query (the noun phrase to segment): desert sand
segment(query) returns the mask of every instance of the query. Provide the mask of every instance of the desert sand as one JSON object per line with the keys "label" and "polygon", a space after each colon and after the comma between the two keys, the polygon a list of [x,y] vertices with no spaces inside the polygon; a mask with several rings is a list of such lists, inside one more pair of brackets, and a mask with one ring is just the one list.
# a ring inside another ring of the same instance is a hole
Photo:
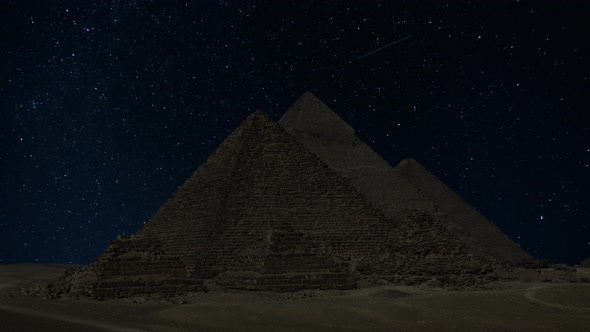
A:
{"label": "desert sand", "polygon": [[[289,293],[261,292],[235,292],[225,291],[201,293],[170,299],[147,299],[143,297],[112,301],[99,301],[87,299],[63,299],[53,300],[36,297],[16,291],[19,287],[30,287],[39,282],[48,282],[60,275],[70,265],[32,264],[0,265],[0,324],[2,331],[590,331],[590,283],[555,282],[560,272],[549,269],[542,273],[523,274],[521,279],[529,281],[495,283],[484,289],[460,292],[429,288],[388,285],[344,291],[305,291]],[[589,280],[590,268],[579,268],[574,277],[578,280]]]}

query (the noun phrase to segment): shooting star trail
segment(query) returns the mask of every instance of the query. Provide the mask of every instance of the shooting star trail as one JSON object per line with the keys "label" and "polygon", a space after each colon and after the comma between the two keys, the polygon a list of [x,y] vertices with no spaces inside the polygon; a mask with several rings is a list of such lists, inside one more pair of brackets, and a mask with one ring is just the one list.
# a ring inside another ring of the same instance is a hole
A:
{"label": "shooting star trail", "polygon": [[372,54],[384,49],[391,46],[401,42],[412,37],[412,35],[408,35],[408,36],[386,45],[382,47],[371,52],[365,54],[355,59],[358,60]]}

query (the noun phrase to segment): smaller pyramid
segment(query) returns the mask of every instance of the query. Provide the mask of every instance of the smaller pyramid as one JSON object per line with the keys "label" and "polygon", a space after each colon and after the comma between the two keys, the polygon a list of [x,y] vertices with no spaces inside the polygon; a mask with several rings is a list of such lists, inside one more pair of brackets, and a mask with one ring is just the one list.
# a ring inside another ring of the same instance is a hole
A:
{"label": "smaller pyramid", "polygon": [[410,158],[402,160],[395,169],[416,188],[421,197],[433,202],[439,211],[449,216],[449,227],[456,229],[467,246],[474,251],[494,258],[499,262],[509,264],[527,264],[533,259],[498,228],[474,208],[469,205],[466,201],[415,160]]}
{"label": "smaller pyramid", "polygon": [[87,266],[73,268],[65,272],[49,290],[55,296],[66,294],[82,295],[97,299],[122,298],[137,295],[156,294],[160,296],[171,296],[193,292],[206,291],[202,279],[188,278],[186,266],[179,257],[167,254],[163,251],[161,243],[155,239],[133,235],[131,236],[120,236],[111,242],[107,250]]}

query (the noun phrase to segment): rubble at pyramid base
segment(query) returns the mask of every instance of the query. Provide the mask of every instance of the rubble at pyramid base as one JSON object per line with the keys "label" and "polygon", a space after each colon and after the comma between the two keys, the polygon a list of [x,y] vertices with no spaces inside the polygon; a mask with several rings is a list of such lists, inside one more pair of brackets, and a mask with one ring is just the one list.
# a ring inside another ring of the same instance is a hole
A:
{"label": "rubble at pyramid base", "polygon": [[[343,290],[380,285],[387,283],[398,285],[419,285],[456,290],[477,289],[502,279],[497,272],[520,268],[546,268],[548,263],[538,260],[523,261],[519,266],[502,264],[489,259],[473,256],[466,247],[461,245],[459,239],[447,234],[445,228],[427,213],[416,211],[406,224],[407,228],[393,237],[389,248],[379,248],[369,255],[353,257],[340,255],[336,252],[315,247],[310,236],[292,229],[277,229],[265,236],[267,240],[263,246],[252,250],[247,256],[239,257],[213,274],[209,267],[192,271],[183,264],[180,258],[166,255],[157,243],[141,236],[121,236],[112,242],[107,251],[89,265],[70,269],[54,283],[43,289],[40,295],[52,298],[81,296],[101,300],[139,296],[170,297],[217,290],[290,292],[308,290]],[[426,237],[438,242],[423,242]]]}

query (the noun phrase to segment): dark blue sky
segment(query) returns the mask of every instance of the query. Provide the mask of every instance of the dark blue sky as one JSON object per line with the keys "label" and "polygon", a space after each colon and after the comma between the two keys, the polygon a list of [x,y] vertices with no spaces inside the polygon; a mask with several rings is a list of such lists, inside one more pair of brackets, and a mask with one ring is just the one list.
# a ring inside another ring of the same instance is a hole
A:
{"label": "dark blue sky", "polygon": [[[198,4],[186,1],[0,1],[0,212],[0,263],[41,262],[87,263],[103,251],[117,234],[134,233],[242,120],[257,109],[268,112],[277,120],[305,90],[312,91],[357,130],[357,134],[394,166],[404,157],[414,157],[472,204],[533,256],[572,264],[590,256],[590,135],[587,103],[589,74],[585,2],[529,1],[422,2],[332,1],[326,4],[316,1],[205,1]],[[409,35],[409,39],[362,58],[356,58]]]}

